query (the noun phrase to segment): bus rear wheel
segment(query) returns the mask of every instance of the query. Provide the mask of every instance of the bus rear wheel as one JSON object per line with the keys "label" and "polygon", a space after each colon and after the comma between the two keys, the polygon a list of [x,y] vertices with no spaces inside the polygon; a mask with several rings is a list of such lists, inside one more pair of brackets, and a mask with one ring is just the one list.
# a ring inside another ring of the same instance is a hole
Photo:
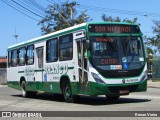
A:
{"label": "bus rear wheel", "polygon": [[34,97],[36,94],[36,92],[28,91],[26,89],[26,82],[24,81],[22,81],[21,85],[22,97]]}
{"label": "bus rear wheel", "polygon": [[22,81],[21,85],[22,97],[27,97],[28,95],[28,93],[26,89],[26,82],[24,81]]}
{"label": "bus rear wheel", "polygon": [[62,90],[65,101],[71,103],[75,102],[75,98],[73,94],[72,96],[72,92],[71,87],[69,83],[65,83],[67,84],[63,85]]}

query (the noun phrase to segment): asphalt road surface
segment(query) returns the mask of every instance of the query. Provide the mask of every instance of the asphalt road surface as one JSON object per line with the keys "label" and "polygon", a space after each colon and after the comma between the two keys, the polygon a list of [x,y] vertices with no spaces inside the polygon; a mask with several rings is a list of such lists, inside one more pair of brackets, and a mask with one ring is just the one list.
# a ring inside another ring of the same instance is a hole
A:
{"label": "asphalt road surface", "polygon": [[[160,111],[160,89],[154,88],[148,88],[147,92],[133,93],[127,96],[121,96],[119,100],[115,102],[109,101],[105,98],[105,96],[92,97],[86,96],[81,96],[78,102],[76,103],[66,103],[61,95],[43,94],[37,94],[35,97],[31,98],[23,98],[21,95],[21,91],[10,88],[6,86],[0,86],[0,111]],[[98,118],[86,117],[85,118],[85,119],[90,120],[96,119]],[[141,119],[145,118],[146,119],[150,120],[152,118],[146,117],[148,118],[142,117]],[[76,119],[74,118],[64,118],[67,120]],[[0,120],[3,119],[14,119],[12,118],[0,118]],[[99,117],[98,119],[109,119],[107,118]],[[115,118],[118,119],[129,119],[126,117],[124,118]],[[139,119],[136,117],[132,117],[132,119]],[[15,120],[19,120],[21,118],[15,118]],[[37,118],[37,120],[44,119],[42,118]],[[59,117],[55,119],[64,119]],[[154,117],[154,119],[158,119],[160,118]],[[116,119],[114,118],[109,118],[114,120]],[[28,117],[24,119],[28,120]],[[83,119],[81,118],[75,118],[78,119]],[[46,118],[46,120],[48,119],[50,118]]]}

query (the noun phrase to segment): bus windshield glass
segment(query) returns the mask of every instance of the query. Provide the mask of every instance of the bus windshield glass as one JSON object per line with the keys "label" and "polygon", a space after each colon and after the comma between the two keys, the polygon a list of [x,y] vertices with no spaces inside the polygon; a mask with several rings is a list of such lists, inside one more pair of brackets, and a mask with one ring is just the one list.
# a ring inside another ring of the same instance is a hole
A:
{"label": "bus windshield glass", "polygon": [[130,70],[137,69],[141,68],[144,64],[144,53],[142,43],[142,39],[139,37],[105,37],[101,37],[97,36],[99,37],[90,37],[90,40],[92,44],[92,62],[93,66],[99,69],[104,70]]}

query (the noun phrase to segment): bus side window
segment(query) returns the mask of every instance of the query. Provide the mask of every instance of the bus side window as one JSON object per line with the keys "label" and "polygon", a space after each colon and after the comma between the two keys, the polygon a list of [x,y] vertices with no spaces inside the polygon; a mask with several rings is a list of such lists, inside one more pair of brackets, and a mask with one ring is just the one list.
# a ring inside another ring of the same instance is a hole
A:
{"label": "bus side window", "polygon": [[25,47],[21,48],[19,50],[19,56],[18,54],[19,60],[19,65],[21,66],[25,65],[26,52]]}
{"label": "bus side window", "polygon": [[18,55],[17,50],[13,50],[11,53],[11,65],[12,67],[16,67],[18,63]]}
{"label": "bus side window", "polygon": [[8,67],[11,67],[11,51],[9,51],[8,54]]}
{"label": "bus side window", "polygon": [[49,40],[46,42],[46,61],[49,62],[56,62],[58,59],[58,39],[56,38]]}
{"label": "bus side window", "polygon": [[73,35],[72,34],[68,34],[70,35],[61,36],[59,40],[59,57],[60,61],[71,60],[72,60],[73,56]]}
{"label": "bus side window", "polygon": [[81,42],[79,41],[77,41],[77,47],[78,55],[77,53],[78,57],[78,63],[79,67],[82,67],[81,60]]}
{"label": "bus side window", "polygon": [[26,58],[27,56],[26,61],[27,65],[31,65],[34,64],[34,47],[35,46],[31,45],[27,47],[27,54]]}

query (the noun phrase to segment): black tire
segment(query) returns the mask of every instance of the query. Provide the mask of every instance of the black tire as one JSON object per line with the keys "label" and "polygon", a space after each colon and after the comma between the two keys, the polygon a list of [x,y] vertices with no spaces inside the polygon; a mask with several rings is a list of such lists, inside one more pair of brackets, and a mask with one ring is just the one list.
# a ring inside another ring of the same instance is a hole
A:
{"label": "black tire", "polygon": [[110,96],[106,95],[107,100],[112,101],[113,101],[113,102],[118,100],[120,97],[121,96]]}
{"label": "black tire", "polygon": [[24,81],[22,81],[21,85],[22,97],[26,97],[24,98],[29,97],[34,97],[36,94],[36,92],[32,91],[27,91],[26,88],[26,82]]}
{"label": "black tire", "polygon": [[22,81],[21,85],[22,97],[28,97],[28,93],[26,89],[26,82],[24,81]]}
{"label": "black tire", "polygon": [[69,83],[67,83],[63,85],[62,90],[64,98],[66,102],[71,103],[75,102],[75,97],[76,96],[72,95],[72,92],[71,87]]}

